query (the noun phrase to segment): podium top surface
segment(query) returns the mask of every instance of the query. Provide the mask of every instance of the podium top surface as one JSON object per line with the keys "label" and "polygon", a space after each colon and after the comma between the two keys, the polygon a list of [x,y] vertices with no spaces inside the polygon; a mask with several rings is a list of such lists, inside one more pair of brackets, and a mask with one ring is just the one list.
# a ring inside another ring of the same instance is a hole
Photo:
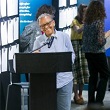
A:
{"label": "podium top surface", "polygon": [[72,71],[72,56],[71,54],[73,53],[69,52],[55,52],[53,53],[15,53],[15,69],[16,73],[49,73],[64,72]]}

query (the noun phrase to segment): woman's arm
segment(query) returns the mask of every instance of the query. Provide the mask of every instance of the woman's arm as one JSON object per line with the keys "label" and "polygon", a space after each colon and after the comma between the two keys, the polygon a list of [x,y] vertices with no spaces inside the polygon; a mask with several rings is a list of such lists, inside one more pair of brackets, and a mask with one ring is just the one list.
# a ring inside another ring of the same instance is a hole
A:
{"label": "woman's arm", "polygon": [[110,30],[106,32],[105,33],[105,38],[106,38],[110,37]]}
{"label": "woman's arm", "polygon": [[74,24],[73,26],[73,30],[77,32],[79,34],[82,32],[84,27],[83,28],[83,24],[82,27],[80,27]]}

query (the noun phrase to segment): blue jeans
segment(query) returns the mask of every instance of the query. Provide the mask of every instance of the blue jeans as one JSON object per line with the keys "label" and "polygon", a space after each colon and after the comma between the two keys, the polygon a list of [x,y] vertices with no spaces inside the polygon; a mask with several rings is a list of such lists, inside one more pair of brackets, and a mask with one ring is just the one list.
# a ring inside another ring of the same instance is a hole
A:
{"label": "blue jeans", "polygon": [[71,108],[71,101],[72,91],[73,85],[73,81],[71,81],[71,82],[61,88],[58,89],[57,94],[57,110],[70,110]]}

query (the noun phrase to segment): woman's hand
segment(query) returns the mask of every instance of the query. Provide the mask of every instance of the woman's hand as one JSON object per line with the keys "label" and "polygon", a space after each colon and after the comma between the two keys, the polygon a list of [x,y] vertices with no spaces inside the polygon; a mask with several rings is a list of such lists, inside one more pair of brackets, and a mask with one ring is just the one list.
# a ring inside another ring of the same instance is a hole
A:
{"label": "woman's hand", "polygon": [[110,37],[110,30],[105,33],[105,38],[106,38]]}
{"label": "woman's hand", "polygon": [[37,50],[32,53],[40,53],[40,50]]}
{"label": "woman's hand", "polygon": [[73,26],[73,30],[77,32],[79,35],[82,31],[83,33],[84,25],[83,23],[82,26],[83,27],[80,27],[76,25]]}

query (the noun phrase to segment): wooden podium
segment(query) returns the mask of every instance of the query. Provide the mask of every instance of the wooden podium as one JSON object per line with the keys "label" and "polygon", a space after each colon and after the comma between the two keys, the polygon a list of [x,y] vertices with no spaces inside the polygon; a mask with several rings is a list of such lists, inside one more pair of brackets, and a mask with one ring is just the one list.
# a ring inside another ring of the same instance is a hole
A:
{"label": "wooden podium", "polygon": [[57,98],[56,93],[56,73],[59,72],[65,72],[72,71],[72,59],[71,52],[58,52],[56,53],[37,53],[39,54],[33,53],[16,53],[15,56],[15,69],[17,73],[30,73],[30,79],[29,96],[29,110],[56,110],[57,101],[56,98]]}

